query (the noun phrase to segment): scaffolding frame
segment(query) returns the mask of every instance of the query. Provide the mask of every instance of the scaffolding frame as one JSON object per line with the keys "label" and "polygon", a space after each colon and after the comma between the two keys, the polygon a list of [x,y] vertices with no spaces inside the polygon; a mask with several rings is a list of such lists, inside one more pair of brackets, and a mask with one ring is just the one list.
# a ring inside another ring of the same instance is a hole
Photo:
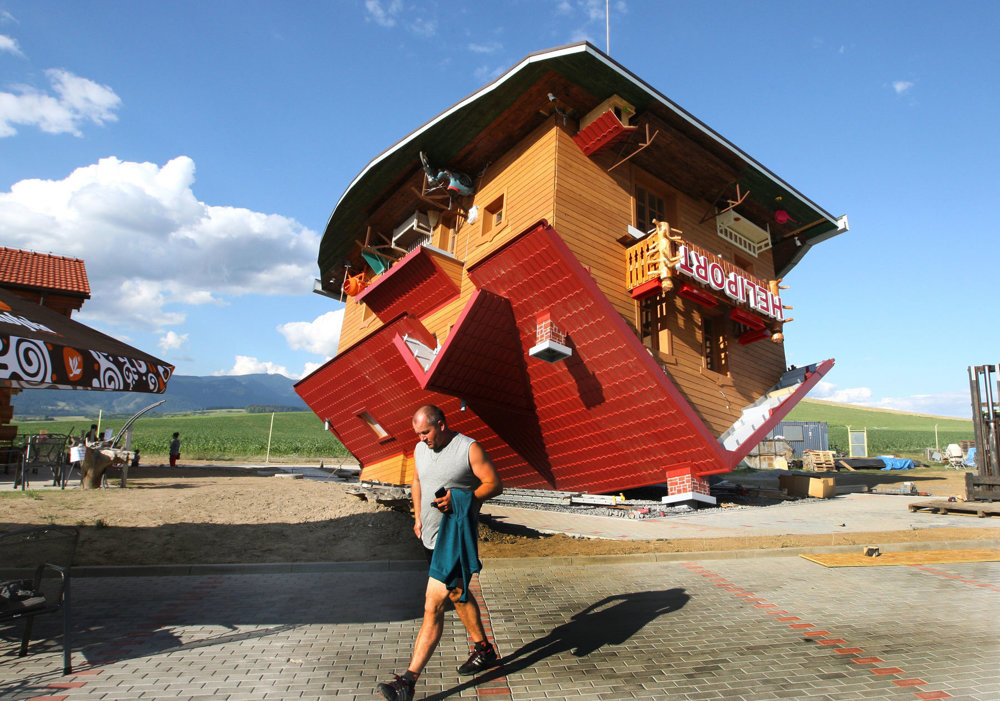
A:
{"label": "scaffolding frame", "polygon": [[978,475],[983,478],[1000,479],[1000,402],[1000,364],[995,365],[970,366],[969,371],[972,414],[977,449],[975,459]]}

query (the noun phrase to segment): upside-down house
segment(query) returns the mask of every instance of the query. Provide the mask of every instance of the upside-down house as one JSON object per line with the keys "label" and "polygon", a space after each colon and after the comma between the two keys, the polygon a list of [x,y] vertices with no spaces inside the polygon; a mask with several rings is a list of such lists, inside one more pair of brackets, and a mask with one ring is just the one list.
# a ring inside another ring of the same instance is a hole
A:
{"label": "upside-down house", "polygon": [[330,216],[319,250],[317,292],[347,301],[337,355],[295,386],[299,394],[360,462],[364,478],[399,484],[411,481],[415,440],[410,419],[418,406],[431,402],[445,409],[451,427],[476,438],[489,453],[507,486],[600,493],[665,482],[671,500],[710,499],[705,476],[731,470],[832,366],[832,359],[787,371],[782,342],[790,317],[780,281],[813,246],[846,230],[846,218],[835,218],[592,45],[582,43],[531,54],[506,73],[434,118],[373,159],[351,182]]}

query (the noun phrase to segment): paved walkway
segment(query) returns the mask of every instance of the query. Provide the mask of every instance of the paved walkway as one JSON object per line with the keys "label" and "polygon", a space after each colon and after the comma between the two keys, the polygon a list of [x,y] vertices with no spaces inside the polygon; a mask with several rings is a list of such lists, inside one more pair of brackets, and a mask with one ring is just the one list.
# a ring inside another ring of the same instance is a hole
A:
{"label": "paved walkway", "polygon": [[[754,560],[723,553],[605,558],[572,558],[488,561],[475,591],[506,665],[475,680],[460,678],[454,669],[467,656],[468,644],[459,621],[449,612],[443,642],[418,684],[418,698],[573,699],[895,699],[930,701],[949,698],[996,701],[1000,696],[1000,562],[829,569],[780,551],[759,552]],[[0,628],[0,699],[48,701],[180,699],[228,701],[373,698],[374,684],[404,670],[421,619],[426,566],[415,562],[187,568],[188,575],[133,576],[139,569],[73,578],[73,674],[62,676],[59,617],[39,617],[29,656],[16,658],[18,629]],[[563,514],[489,505],[491,515],[535,528],[611,538],[699,538],[738,534],[831,533],[968,525],[996,528],[1000,520],[908,512],[909,497],[850,494],[832,500],[792,502],[768,508],[715,510],[647,521]],[[998,547],[997,539],[976,544]]]}
{"label": "paved walkway", "polygon": [[[638,559],[613,565],[555,566],[542,559],[528,568],[486,564],[479,592],[490,631],[507,663],[475,680],[459,677],[455,670],[469,649],[460,624],[449,612],[443,641],[420,681],[418,698],[563,699],[905,699],[909,701],[954,698],[996,701],[1000,696],[1000,563],[828,569],[796,557],[651,563]],[[425,570],[417,565],[387,569],[385,563],[335,567],[322,572],[145,577],[81,577],[74,579],[74,676],[62,676],[57,620],[38,619],[37,637],[54,636],[58,642],[36,642],[27,658],[17,658],[10,630],[0,636],[0,699],[66,701],[149,699],[227,700],[372,698],[374,684],[404,669],[420,621]]]}

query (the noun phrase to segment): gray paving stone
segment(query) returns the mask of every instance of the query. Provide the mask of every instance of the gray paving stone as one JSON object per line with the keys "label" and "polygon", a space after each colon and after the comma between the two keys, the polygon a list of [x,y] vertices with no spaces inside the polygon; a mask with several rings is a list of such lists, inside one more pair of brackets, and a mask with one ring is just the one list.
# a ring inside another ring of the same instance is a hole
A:
{"label": "gray paving stone", "polygon": [[[943,690],[958,698],[981,700],[1000,698],[997,592],[909,567],[825,568],[798,558],[700,560],[704,570],[692,570],[677,562],[642,561],[584,566],[488,567],[481,578],[495,640],[506,660],[505,667],[480,679],[487,681],[506,675],[512,699],[560,698],[633,699],[914,699],[914,691]],[[108,699],[169,699],[372,698],[374,683],[404,669],[422,616],[423,572],[405,569],[394,572],[389,586],[353,571],[75,579],[74,665],[81,671],[93,666],[101,674],[74,678],[87,684],[65,692],[68,701]],[[0,698],[18,701],[50,693],[47,684],[61,680],[57,622],[38,619],[36,643],[27,658],[12,657],[15,637],[0,634]],[[452,613],[448,614],[443,641],[417,687],[425,698],[474,698],[477,682],[458,677],[454,670],[469,652],[464,632]],[[1000,582],[1000,563],[967,563],[938,568],[981,582]],[[800,620],[781,621],[738,596],[740,589]],[[789,625],[809,622],[828,635],[811,637]],[[926,686],[899,688],[892,679],[921,678]],[[722,589],[702,573],[722,576],[733,586]],[[900,667],[901,674],[878,676],[870,669]],[[852,659],[877,656],[884,661],[861,666]],[[837,655],[837,646],[863,649],[856,655]],[[839,646],[820,645],[823,639],[844,639]]]}

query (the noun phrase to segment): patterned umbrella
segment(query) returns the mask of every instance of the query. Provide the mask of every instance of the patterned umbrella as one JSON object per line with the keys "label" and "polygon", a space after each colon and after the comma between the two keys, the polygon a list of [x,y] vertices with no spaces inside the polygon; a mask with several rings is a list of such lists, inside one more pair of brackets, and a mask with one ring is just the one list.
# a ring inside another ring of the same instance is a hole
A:
{"label": "patterned umbrella", "polygon": [[174,370],[173,366],[57,312],[26,300],[7,290],[0,289],[0,387],[103,390],[162,393]]}

